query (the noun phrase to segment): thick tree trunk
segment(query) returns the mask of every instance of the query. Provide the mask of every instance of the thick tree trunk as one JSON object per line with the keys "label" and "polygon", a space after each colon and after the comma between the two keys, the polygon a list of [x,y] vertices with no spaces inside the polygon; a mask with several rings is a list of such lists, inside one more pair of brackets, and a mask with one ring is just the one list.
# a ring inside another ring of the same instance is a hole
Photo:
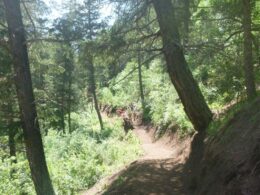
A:
{"label": "thick tree trunk", "polygon": [[141,59],[141,55],[139,51],[138,56],[138,71],[139,85],[140,93],[141,101],[143,112],[144,114],[145,110],[145,104],[144,93],[143,89],[142,74],[142,70]]}
{"label": "thick tree trunk", "polygon": [[40,131],[36,110],[31,78],[29,64],[28,55],[22,20],[21,12],[20,7],[19,0],[4,0],[6,11],[6,16],[8,25],[9,35],[13,57],[14,65],[15,77],[14,77],[17,93],[19,105],[21,112],[21,117],[24,125],[23,126],[26,149],[26,152],[30,167],[31,171],[32,179],[34,183],[36,191],[38,195],[53,195],[54,192],[49,175],[46,163]]}
{"label": "thick tree trunk", "polygon": [[243,21],[244,41],[244,62],[245,80],[246,90],[248,98],[249,99],[253,99],[257,96],[254,78],[253,61],[252,43],[251,24],[252,23],[251,18],[251,9],[250,0],[242,0],[243,2]]}
{"label": "thick tree trunk", "polygon": [[198,131],[204,131],[208,126],[212,119],[212,114],[198,86],[198,85],[193,77],[191,72],[184,57],[183,50],[180,41],[179,33],[177,27],[175,19],[173,6],[171,0],[152,0],[153,5],[155,9],[162,37],[165,57],[170,78],[182,102],[185,111],[187,115],[191,121],[194,127]]}

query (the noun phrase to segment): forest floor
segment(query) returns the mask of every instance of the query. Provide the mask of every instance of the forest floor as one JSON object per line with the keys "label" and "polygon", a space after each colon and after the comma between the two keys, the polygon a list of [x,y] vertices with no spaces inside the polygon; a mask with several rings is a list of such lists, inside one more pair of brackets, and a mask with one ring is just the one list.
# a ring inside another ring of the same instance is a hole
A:
{"label": "forest floor", "polygon": [[174,195],[174,194],[178,195],[185,194],[181,180],[183,165],[188,153],[190,140],[184,140],[180,143],[176,137],[170,134],[167,134],[157,141],[154,138],[154,130],[151,126],[138,125],[135,126],[133,131],[140,140],[142,149],[143,149],[144,153],[140,158],[128,165],[116,173],[103,179],[90,189],[82,194],[89,195],[103,194],[124,195]]}

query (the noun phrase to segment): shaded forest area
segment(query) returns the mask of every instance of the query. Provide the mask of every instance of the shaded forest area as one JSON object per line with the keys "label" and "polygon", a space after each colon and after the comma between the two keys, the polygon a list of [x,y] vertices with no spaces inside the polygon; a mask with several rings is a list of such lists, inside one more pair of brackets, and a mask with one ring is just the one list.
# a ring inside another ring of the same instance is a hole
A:
{"label": "shaded forest area", "polygon": [[[190,139],[190,152],[181,169],[184,177],[184,188],[191,190],[193,194],[258,194],[259,177],[259,121],[260,59],[260,2],[256,0],[89,0],[58,1],[40,0],[0,0],[0,185],[0,194],[35,194],[42,195],[65,194],[76,194],[90,188],[100,180],[142,156],[144,152],[141,147],[140,138],[132,129],[138,129],[140,124],[155,129],[153,136],[158,139],[168,133],[178,137],[179,141]],[[230,155],[224,146],[242,155]],[[129,190],[122,192],[128,194],[141,193],[141,189],[136,192]],[[235,146],[244,144],[244,149]],[[165,194],[172,194],[168,188]],[[175,190],[173,194],[182,194]],[[158,189],[166,189],[159,185]]]}

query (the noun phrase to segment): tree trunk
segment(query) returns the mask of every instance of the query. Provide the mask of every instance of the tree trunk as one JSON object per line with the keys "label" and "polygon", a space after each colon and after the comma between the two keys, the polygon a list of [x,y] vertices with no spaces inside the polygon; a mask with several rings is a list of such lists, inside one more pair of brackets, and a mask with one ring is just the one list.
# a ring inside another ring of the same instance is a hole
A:
{"label": "tree trunk", "polygon": [[65,94],[66,96],[65,87],[66,77],[66,73],[64,72],[62,76],[62,82],[61,93],[60,112],[61,110],[60,117],[61,129],[64,135],[65,133],[66,135],[66,128],[65,119],[66,109],[66,105],[65,103],[66,99]]}
{"label": "tree trunk", "polygon": [[16,151],[15,138],[14,140],[16,133],[16,127],[14,127],[13,115],[13,111],[12,106],[9,101],[8,104],[8,109],[7,107],[8,114],[7,112],[8,117],[7,121],[8,129],[8,139],[9,151],[10,157],[15,157],[14,161],[13,159],[12,162],[13,163],[17,163],[16,156]]}
{"label": "tree trunk", "polygon": [[62,92],[61,96],[62,94],[61,101],[61,115],[60,117],[62,130],[63,134],[67,134],[66,133],[65,127],[66,129],[65,120],[65,94],[64,90],[65,90],[64,84],[65,86],[64,82],[64,78],[63,80],[63,87]]}
{"label": "tree trunk", "polygon": [[198,131],[204,131],[208,126],[212,119],[212,114],[199,88],[197,83],[193,77],[191,72],[188,66],[184,56],[182,47],[180,43],[180,38],[175,19],[173,6],[171,0],[152,0],[153,5],[155,9],[157,15],[157,19],[159,24],[162,38],[164,50],[164,54],[166,59],[167,67],[171,80],[182,102],[185,111],[188,117],[191,121],[194,127]]}
{"label": "tree trunk", "polygon": [[97,96],[96,93],[95,75],[95,70],[94,68],[92,56],[89,55],[88,58],[90,59],[88,59],[89,61],[87,62],[88,66],[89,76],[88,74],[89,80],[89,88],[91,93],[93,97],[94,102],[94,106],[99,120],[101,130],[103,130],[104,129],[102,117],[99,109]]}
{"label": "tree trunk", "polygon": [[15,75],[14,79],[16,87],[19,105],[21,112],[21,118],[23,122],[23,126],[24,136],[26,148],[26,152],[30,167],[31,171],[32,179],[34,183],[36,191],[38,195],[51,195],[55,194],[52,186],[47,167],[44,153],[43,146],[37,115],[34,96],[33,92],[30,72],[28,55],[21,12],[20,7],[19,0],[4,0],[6,11],[6,16],[8,25],[9,35],[10,42],[13,56],[13,60]]}
{"label": "tree trunk", "polygon": [[101,130],[105,129],[104,128],[102,117],[99,109],[98,102],[96,94],[96,91],[93,91],[93,96],[95,109],[97,113],[100,125]]}
{"label": "tree trunk", "polygon": [[[8,119],[7,117],[8,133],[8,140],[9,152],[11,160],[11,163],[17,163],[16,149],[15,138],[16,132],[16,128],[14,124],[13,117],[13,111],[12,106],[9,101],[7,107],[7,113]],[[10,171],[10,176],[13,178],[15,172],[16,172],[15,168],[12,168]]]}
{"label": "tree trunk", "polygon": [[184,0],[184,14],[185,12],[184,17],[185,17],[184,20],[184,32],[183,45],[186,46],[188,45],[189,39],[189,26],[191,13],[190,12],[190,0]]}
{"label": "tree trunk", "polygon": [[138,52],[138,73],[139,83],[140,93],[141,101],[143,112],[144,114],[145,110],[145,103],[144,94],[143,87],[142,76],[141,57],[140,52]]}
{"label": "tree trunk", "polygon": [[71,87],[72,83],[71,78],[71,73],[70,76],[69,87],[68,102],[68,130],[70,134],[72,132],[71,125]]}
{"label": "tree trunk", "polygon": [[66,45],[69,49],[69,58],[65,59],[66,61],[65,65],[65,69],[67,73],[66,75],[68,83],[68,90],[66,90],[68,95],[67,100],[67,105],[68,123],[68,132],[71,133],[72,131],[71,123],[71,119],[72,101],[72,86],[73,78],[72,78],[74,67],[74,60],[73,62],[74,57],[72,49],[72,46],[70,42],[67,42]]}
{"label": "tree trunk", "polygon": [[249,99],[251,100],[255,98],[257,94],[256,91],[255,83],[254,79],[253,60],[252,43],[251,24],[252,23],[251,18],[251,9],[250,0],[242,0],[243,2],[243,21],[244,41],[244,62],[245,80],[246,90],[248,98]]}

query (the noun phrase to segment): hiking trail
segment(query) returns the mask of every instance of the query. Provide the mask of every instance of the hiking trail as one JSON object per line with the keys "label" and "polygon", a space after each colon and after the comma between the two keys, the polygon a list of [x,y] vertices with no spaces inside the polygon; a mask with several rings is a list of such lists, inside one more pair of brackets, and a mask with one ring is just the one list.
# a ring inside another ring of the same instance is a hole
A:
{"label": "hiking trail", "polygon": [[175,194],[179,195],[184,194],[181,178],[184,159],[189,145],[189,140],[185,140],[180,144],[174,136],[167,135],[156,141],[154,138],[154,130],[152,127],[144,125],[134,125],[133,133],[139,138],[144,154],[135,161],[131,163],[116,173],[101,180],[87,191],[81,194],[88,195],[108,194],[115,195],[162,195]]}

